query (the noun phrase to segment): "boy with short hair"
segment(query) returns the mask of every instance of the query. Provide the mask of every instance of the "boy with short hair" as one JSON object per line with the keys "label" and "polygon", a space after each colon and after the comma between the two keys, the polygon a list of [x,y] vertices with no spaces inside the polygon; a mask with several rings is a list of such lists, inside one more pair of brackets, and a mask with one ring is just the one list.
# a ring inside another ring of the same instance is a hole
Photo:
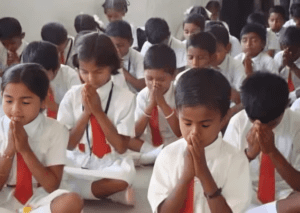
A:
{"label": "boy with short hair", "polygon": [[187,41],[191,35],[201,32],[203,32],[205,27],[205,19],[202,15],[195,13],[191,13],[186,16],[183,23],[183,31],[185,40],[183,42],[185,45]]}
{"label": "boy with short hair", "polygon": [[243,27],[241,34],[241,41],[242,49],[243,53],[239,54],[235,58],[243,63],[245,68],[246,75],[248,76],[252,75],[255,71],[261,70],[273,73],[278,73],[278,68],[273,60],[264,50],[266,43],[266,29],[262,25],[254,24],[248,24]]}
{"label": "boy with short hair", "polygon": [[146,22],[145,27],[145,32],[147,39],[147,40],[144,44],[141,50],[141,55],[145,55],[147,51],[152,45],[156,44],[160,44],[162,43],[167,45],[173,49],[176,55],[176,61],[177,65],[176,65],[178,69],[184,67],[186,64],[186,49],[185,44],[182,43],[182,42],[171,35],[168,24],[167,23],[164,19],[158,18],[151,18]]}
{"label": "boy with short hair", "polygon": [[[269,203],[249,212],[297,212],[300,208],[299,204],[300,199],[299,192],[292,191],[299,191],[300,185],[300,154],[300,133],[300,115],[287,108],[289,103],[289,93],[287,83],[279,76],[270,73],[262,72],[257,72],[244,81],[241,91],[241,98],[245,109],[232,118],[227,128],[224,139],[237,148],[245,153],[249,160],[250,164],[253,192],[252,207],[266,203]],[[290,211],[286,211],[289,207]]]}
{"label": "boy with short hair", "polygon": [[284,27],[295,26],[299,27],[300,25],[300,2],[297,2],[292,4],[290,10],[290,14],[292,18],[283,25]]}
{"label": "boy with short hair", "polygon": [[131,47],[133,42],[132,31],[130,25],[126,22],[121,20],[117,20],[119,21],[110,22],[106,29],[106,34],[110,37],[116,48],[123,63],[122,67],[126,82],[129,88],[133,93],[137,93],[145,87],[144,71],[143,64],[143,56],[137,51]]}
{"label": "boy with short hair", "polygon": [[148,198],[153,212],[185,212],[206,213],[210,212],[214,213],[219,212],[244,212],[250,201],[251,194],[249,171],[249,164],[244,154],[231,146],[225,141],[223,141],[220,131],[223,125],[224,118],[229,108],[230,102],[230,87],[229,83],[224,76],[220,73],[211,69],[203,68],[205,69],[193,69],[182,75],[177,84],[175,94],[176,108],[178,115],[183,138],[171,144],[162,150],[156,161],[150,183],[148,193]]}
{"label": "boy with short hair", "polygon": [[71,58],[72,50],[74,42],[74,38],[70,36],[68,36],[68,32],[62,24],[58,22],[52,22],[45,24],[42,28],[41,32],[41,36],[43,41],[47,41],[55,45],[57,45],[56,46],[58,50],[60,63],[66,65],[73,66],[73,65],[70,58]]}
{"label": "boy with short hair", "polygon": [[0,40],[2,45],[2,50],[0,50],[0,71],[2,71],[9,66],[13,65],[14,64],[20,63],[20,58],[23,51],[27,45],[27,41],[24,41],[25,34],[22,30],[22,28],[18,20],[14,18],[10,17],[5,17],[0,19]]}
{"label": "boy with short hair", "polygon": [[142,90],[137,96],[137,106],[135,112],[135,124],[136,138],[132,139],[129,144],[129,149],[142,153],[139,162],[141,164],[147,164],[154,163],[155,160],[162,148],[177,140],[181,135],[178,119],[175,113],[175,91],[173,81],[176,69],[176,57],[174,52],[169,46],[162,44],[154,45],[150,47],[145,56],[144,62],[145,74],[145,78],[147,87]]}

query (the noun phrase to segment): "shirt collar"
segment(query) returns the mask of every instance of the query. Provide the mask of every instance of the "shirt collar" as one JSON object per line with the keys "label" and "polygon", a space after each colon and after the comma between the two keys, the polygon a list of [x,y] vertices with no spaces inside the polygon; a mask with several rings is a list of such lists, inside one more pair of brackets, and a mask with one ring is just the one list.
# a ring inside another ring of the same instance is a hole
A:
{"label": "shirt collar", "polygon": [[96,90],[102,102],[103,101],[108,97],[108,96],[112,86],[112,80],[110,79],[107,83]]}
{"label": "shirt collar", "polygon": [[227,53],[222,63],[217,66],[218,69],[222,70],[226,70],[229,58],[229,56]]}
{"label": "shirt collar", "polygon": [[126,61],[130,59],[131,52],[131,48],[129,48],[129,50],[127,54],[122,58],[125,62]]}

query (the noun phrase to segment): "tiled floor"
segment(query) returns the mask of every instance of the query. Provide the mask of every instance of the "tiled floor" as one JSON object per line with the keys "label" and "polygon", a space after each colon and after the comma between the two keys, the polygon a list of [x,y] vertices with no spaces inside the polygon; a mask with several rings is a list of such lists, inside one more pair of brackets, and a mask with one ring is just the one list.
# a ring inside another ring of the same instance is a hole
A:
{"label": "tiled floor", "polygon": [[151,166],[148,166],[144,167],[140,167],[136,168],[137,172],[137,174],[133,184],[135,191],[136,204],[134,207],[130,207],[119,204],[114,203],[107,200],[97,201],[85,201],[85,204],[84,213],[117,213],[121,212],[128,213],[150,213],[151,209],[147,199],[147,193],[153,167]]}

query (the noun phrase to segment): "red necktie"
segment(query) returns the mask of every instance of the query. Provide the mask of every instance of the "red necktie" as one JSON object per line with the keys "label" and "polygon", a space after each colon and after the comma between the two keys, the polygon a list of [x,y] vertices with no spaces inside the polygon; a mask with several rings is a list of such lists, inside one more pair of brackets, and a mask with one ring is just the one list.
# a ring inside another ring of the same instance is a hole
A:
{"label": "red necktie", "polygon": [[193,209],[194,205],[194,179],[189,183],[188,188],[187,196],[184,202],[184,204],[180,211],[180,213],[193,213],[194,211],[194,207]]}
{"label": "red necktie", "polygon": [[153,146],[161,146],[159,145],[163,144],[163,140],[160,134],[159,127],[159,123],[158,110],[157,106],[155,106],[152,111],[150,120],[149,121],[150,126],[152,135],[152,140]]}
{"label": "red necktie", "polygon": [[61,54],[60,52],[60,62],[61,64],[65,64],[65,59],[63,51]]}
{"label": "red necktie", "polygon": [[275,168],[272,162],[270,157],[266,154],[262,153],[261,160],[260,170],[260,174],[258,188],[257,196],[259,200],[263,203],[266,203],[271,202],[275,200]]}
{"label": "red necktie", "polygon": [[18,201],[24,205],[32,196],[33,195],[32,182],[32,175],[23,158],[21,154],[19,153],[17,153],[17,181],[14,195]]}
{"label": "red necktie", "polygon": [[[55,112],[49,109],[47,109],[47,116],[55,119],[57,118],[57,112]],[[49,92],[48,94],[49,96],[49,100],[52,102],[54,102],[54,97],[52,93],[53,92]]]}
{"label": "red necktie", "polygon": [[85,152],[85,144],[81,143],[78,144],[78,148],[81,152]]}
{"label": "red necktie", "polygon": [[92,129],[93,141],[93,146],[92,150],[94,154],[100,158],[101,158],[106,154],[111,152],[111,148],[110,148],[109,144],[106,143],[106,139],[102,129],[98,122],[97,121],[94,115],[91,115],[90,120]]}
{"label": "red necktie", "polygon": [[289,71],[288,80],[288,87],[290,92],[294,91],[295,89],[292,79],[292,73],[293,72]]}

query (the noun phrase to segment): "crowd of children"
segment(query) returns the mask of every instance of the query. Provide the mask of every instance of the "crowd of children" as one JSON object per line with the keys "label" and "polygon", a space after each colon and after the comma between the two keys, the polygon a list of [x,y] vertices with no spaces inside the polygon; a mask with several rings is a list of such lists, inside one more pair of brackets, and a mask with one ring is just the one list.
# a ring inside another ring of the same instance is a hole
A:
{"label": "crowd of children", "polygon": [[288,15],[282,6],[271,7],[268,18],[262,12],[251,13],[240,33],[240,41],[229,33],[229,25],[220,19],[221,4],[217,1],[209,1],[206,7],[196,5],[188,9],[181,25],[182,34],[177,38],[170,33],[168,24],[164,19],[157,17],[150,18],[142,28],[136,28],[124,20],[129,4],[128,0],[106,0],[102,7],[109,22],[106,27],[93,16],[86,14],[77,15],[74,22],[77,35],[72,37],[61,23],[49,22],[43,26],[40,33],[41,41],[25,42],[25,34],[18,20],[12,17],[0,18],[0,92],[0,212],[19,212],[29,206],[34,213],[82,213],[85,199],[92,200],[107,199],[131,206],[135,205],[133,181],[136,175],[135,166],[154,164],[153,171],[148,191],[148,200],[153,212],[217,213],[221,212],[254,213],[300,213],[300,2],[295,1],[290,8],[291,19],[286,21]]}

